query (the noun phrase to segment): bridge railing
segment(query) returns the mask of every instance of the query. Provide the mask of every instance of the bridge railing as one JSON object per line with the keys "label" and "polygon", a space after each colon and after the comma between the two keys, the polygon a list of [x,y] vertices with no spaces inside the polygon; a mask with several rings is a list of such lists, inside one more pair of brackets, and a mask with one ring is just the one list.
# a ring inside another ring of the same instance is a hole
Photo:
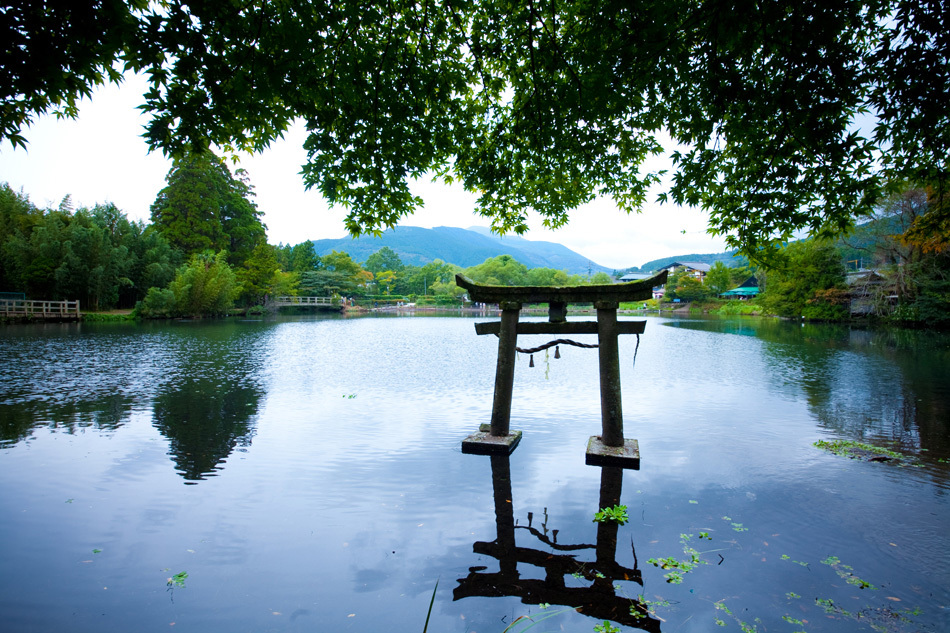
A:
{"label": "bridge railing", "polygon": [[273,298],[272,303],[275,307],[288,306],[320,306],[324,305],[329,306],[338,305],[338,301],[335,302],[332,297],[291,296],[279,296]]}
{"label": "bridge railing", "polygon": [[54,301],[15,299],[0,299],[0,316],[9,317],[54,318],[79,318],[80,314],[79,300]]}

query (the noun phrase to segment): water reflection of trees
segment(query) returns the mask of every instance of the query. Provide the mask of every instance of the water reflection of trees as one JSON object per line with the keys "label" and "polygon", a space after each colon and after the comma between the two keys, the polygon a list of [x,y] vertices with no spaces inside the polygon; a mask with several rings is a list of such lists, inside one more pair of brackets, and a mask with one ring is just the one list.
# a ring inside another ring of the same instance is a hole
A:
{"label": "water reflection of trees", "polygon": [[83,335],[80,323],[38,323],[7,326],[0,336],[0,447],[13,445],[33,436],[38,429],[73,434],[87,429],[110,432],[129,422],[133,405],[132,393],[124,388],[127,374],[120,365],[102,363],[102,348],[124,350],[125,346],[108,336],[93,338]]}
{"label": "water reflection of trees", "polygon": [[916,451],[921,449],[946,454],[948,447],[950,384],[950,367],[946,334],[892,329],[875,330],[849,327],[844,325],[810,324],[799,325],[765,328],[759,337],[775,345],[768,345],[765,352],[771,364],[785,369],[779,373],[787,378],[796,373],[811,410],[822,426],[847,437],[863,440],[877,439],[895,443],[905,450]]}
{"label": "water reflection of trees", "polygon": [[257,352],[255,341],[234,334],[231,330],[218,327],[206,330],[198,329],[183,334],[174,374],[160,388],[153,401],[153,424],[169,441],[169,453],[177,466],[176,470],[191,484],[214,474],[235,449],[249,447],[255,432],[255,420],[264,391],[258,382],[260,356]]}
{"label": "water reflection of trees", "polygon": [[220,384],[208,379],[197,379],[162,392],[155,398],[153,409],[154,426],[169,440],[169,452],[176,464],[178,472],[188,481],[202,480],[216,471],[236,447],[249,447],[255,430],[253,420],[257,412],[262,392],[256,385]]}
{"label": "water reflection of trees", "polygon": [[870,356],[886,360],[898,370],[899,382],[883,380],[879,377],[869,382],[873,397],[878,391],[899,395],[892,416],[891,426],[895,429],[895,439],[914,440],[910,447],[921,448],[943,456],[950,454],[950,337],[945,333],[900,329],[881,330],[854,330],[851,334],[851,345]]}
{"label": "water reflection of trees", "polygon": [[780,388],[802,388],[810,409],[822,426],[848,437],[864,440],[879,439],[897,444],[906,450],[922,450],[944,456],[950,451],[950,338],[946,333],[892,328],[868,329],[841,324],[797,323],[774,319],[755,320],[691,321],[676,324],[681,327],[755,336],[766,343],[763,352],[769,371],[769,379]]}
{"label": "water reflection of trees", "polygon": [[[459,580],[453,594],[453,600],[476,596],[489,597],[516,596],[525,604],[555,604],[573,607],[584,615],[654,632],[660,631],[660,621],[649,615],[646,606],[637,599],[617,594],[616,584],[620,581],[632,581],[642,586],[643,582],[634,551],[634,566],[628,569],[616,561],[618,523],[597,523],[596,543],[592,544],[557,544],[557,530],[548,530],[546,515],[540,529],[534,527],[534,517],[530,512],[528,526],[515,525],[509,455],[492,455],[491,460],[494,502],[496,519],[496,538],[492,541],[476,541],[472,547],[475,553],[495,558],[499,566],[498,572],[489,572],[486,567],[470,567],[468,576]],[[620,504],[623,472],[620,468],[603,467],[598,509]],[[516,530],[524,530],[546,547],[542,548],[519,547],[516,542]],[[519,571],[519,565],[528,565],[544,571],[544,579],[525,578]],[[573,552],[593,549],[596,556],[593,561],[579,561]],[[590,585],[585,586],[568,586],[567,577],[582,579]]]}
{"label": "water reflection of trees", "polygon": [[255,420],[264,391],[260,385],[260,338],[268,326],[220,321],[211,323],[143,324],[132,332],[105,327],[84,332],[75,329],[31,328],[12,340],[2,356],[7,362],[3,389],[0,393],[0,449],[30,438],[39,428],[75,434],[84,428],[110,432],[128,423],[134,410],[141,409],[143,401],[152,403],[154,427],[169,440],[169,452],[183,478],[195,482],[215,472],[235,448],[249,446],[254,434]]}
{"label": "water reflection of trees", "polygon": [[33,402],[10,403],[0,405],[0,447],[13,445],[32,436],[36,430],[42,428],[74,434],[88,428],[103,432],[112,432],[129,421],[133,404],[132,398],[119,394],[114,394],[90,400],[81,400],[52,404]]}

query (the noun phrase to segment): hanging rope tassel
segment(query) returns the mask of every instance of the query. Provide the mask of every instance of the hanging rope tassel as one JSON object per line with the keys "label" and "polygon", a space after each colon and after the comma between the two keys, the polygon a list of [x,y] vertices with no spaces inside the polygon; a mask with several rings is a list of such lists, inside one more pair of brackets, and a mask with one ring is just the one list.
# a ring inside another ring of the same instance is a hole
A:
{"label": "hanging rope tassel", "polygon": [[600,346],[597,344],[587,344],[579,343],[569,339],[557,339],[548,343],[532,348],[515,347],[516,352],[524,354],[525,353],[531,354],[562,344],[570,345],[582,348],[594,349]]}
{"label": "hanging rope tassel", "polygon": [[[515,351],[521,354],[525,353],[530,354],[529,367],[534,367],[533,353],[542,351],[552,347],[556,348],[554,358],[560,359],[559,344],[571,345],[582,348],[598,348],[599,344],[584,344],[568,339],[557,339],[534,348],[527,348],[515,347]],[[636,352],[635,351],[634,360],[635,361]],[[497,332],[495,335],[498,336]],[[638,339],[639,342],[639,334]]]}

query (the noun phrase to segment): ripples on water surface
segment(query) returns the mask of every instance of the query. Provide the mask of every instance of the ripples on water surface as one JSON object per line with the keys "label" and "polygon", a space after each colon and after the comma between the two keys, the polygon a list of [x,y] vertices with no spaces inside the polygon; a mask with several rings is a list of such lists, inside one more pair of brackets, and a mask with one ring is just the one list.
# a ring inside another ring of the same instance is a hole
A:
{"label": "ripples on water surface", "polygon": [[[516,371],[512,424],[525,438],[509,460],[460,454],[460,441],[490,416],[496,349],[495,337],[476,337],[471,318],[414,317],[155,324],[7,326],[0,331],[0,570],[0,616],[9,631],[395,631],[422,631],[433,587],[439,583],[429,631],[500,633],[516,618],[582,605],[589,617],[565,611],[535,629],[589,631],[604,617],[650,630],[677,631],[739,630],[739,620],[769,631],[949,630],[948,476],[950,401],[950,337],[920,332],[879,332],[771,321],[649,319],[633,368],[634,336],[621,340],[625,435],[640,440],[642,470],[620,472],[584,466],[586,440],[600,429],[596,351],[561,346],[561,360],[538,353],[533,370],[522,357]],[[817,439],[850,439],[896,448],[916,466],[848,460],[813,448]],[[673,585],[648,558],[685,559],[683,534],[704,562]],[[631,521],[615,531],[591,521],[601,502],[619,494]],[[639,622],[622,613],[641,596],[660,605]],[[185,571],[184,587],[166,582]],[[855,576],[878,587],[859,589]],[[828,614],[814,600],[830,600]]]}

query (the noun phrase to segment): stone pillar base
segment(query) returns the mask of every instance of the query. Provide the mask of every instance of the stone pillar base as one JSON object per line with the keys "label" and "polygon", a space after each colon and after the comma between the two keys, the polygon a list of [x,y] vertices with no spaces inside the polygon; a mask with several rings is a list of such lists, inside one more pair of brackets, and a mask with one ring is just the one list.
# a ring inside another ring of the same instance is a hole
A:
{"label": "stone pillar base", "polygon": [[464,454],[481,454],[485,455],[508,454],[512,453],[522,438],[522,431],[512,431],[508,435],[500,436],[491,435],[490,431],[486,430],[480,430],[463,439],[461,449]]}
{"label": "stone pillar base", "polygon": [[638,443],[637,439],[625,439],[623,446],[608,446],[603,443],[600,436],[592,436],[589,441],[586,454],[586,464],[597,466],[610,466],[636,470],[640,469],[640,456]]}

